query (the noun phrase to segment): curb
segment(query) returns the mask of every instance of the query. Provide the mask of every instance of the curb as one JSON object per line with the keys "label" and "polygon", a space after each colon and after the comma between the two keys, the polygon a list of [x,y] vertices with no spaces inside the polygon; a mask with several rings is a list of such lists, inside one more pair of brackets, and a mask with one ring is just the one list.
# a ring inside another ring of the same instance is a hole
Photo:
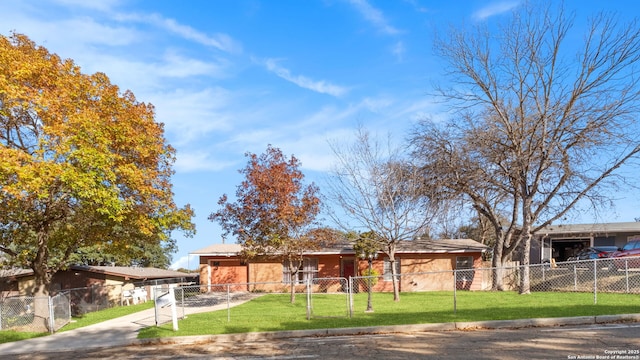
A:
{"label": "curb", "polygon": [[619,315],[609,315],[574,317],[556,318],[547,318],[512,320],[503,320],[468,322],[439,323],[433,324],[399,325],[370,327],[340,328],[289,331],[269,332],[262,332],[231,334],[213,335],[183,336],[160,338],[139,339],[133,340],[132,345],[196,344],[253,341],[261,340],[312,337],[344,336],[361,335],[370,335],[396,333],[407,333],[439,331],[506,329],[513,329],[533,327],[550,327],[572,325],[586,325],[625,322],[640,322],[640,314],[623,314]]}

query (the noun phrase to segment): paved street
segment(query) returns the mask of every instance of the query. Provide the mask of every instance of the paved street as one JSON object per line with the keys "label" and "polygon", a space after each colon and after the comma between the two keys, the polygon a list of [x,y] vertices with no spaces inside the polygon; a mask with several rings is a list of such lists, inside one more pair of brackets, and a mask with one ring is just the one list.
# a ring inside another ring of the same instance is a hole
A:
{"label": "paved street", "polygon": [[597,359],[640,359],[640,323],[619,324],[492,330],[424,332],[405,334],[392,334],[299,338],[235,342],[215,342],[200,344],[130,346],[106,349],[2,356],[3,359],[41,360],[46,359],[148,359],[355,359],[491,359]]}

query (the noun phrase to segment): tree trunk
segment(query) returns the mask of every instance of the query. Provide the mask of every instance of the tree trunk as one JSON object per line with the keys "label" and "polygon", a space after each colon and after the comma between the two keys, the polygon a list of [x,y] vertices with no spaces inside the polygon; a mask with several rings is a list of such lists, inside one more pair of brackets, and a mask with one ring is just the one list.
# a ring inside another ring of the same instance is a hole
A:
{"label": "tree trunk", "polygon": [[34,298],[34,317],[32,325],[32,331],[45,332],[51,331],[49,324],[50,313],[49,304],[49,290],[48,292],[49,283],[47,274],[40,268],[38,271],[34,271],[34,282],[35,282],[33,294]]}
{"label": "tree trunk", "polygon": [[392,282],[394,294],[394,301],[398,302],[400,299],[399,287],[395,263],[396,263],[395,257],[394,255],[389,257],[389,260],[391,268],[392,278]]}
{"label": "tree trunk", "polygon": [[525,235],[522,254],[521,255],[521,262],[520,283],[519,294],[530,294],[530,249],[532,236],[528,230],[526,235]]}
{"label": "tree trunk", "polygon": [[500,291],[504,291],[504,277],[503,275],[504,271],[503,266],[504,268],[503,253],[504,238],[505,237],[501,236],[496,239],[496,242],[494,246],[492,262],[492,290]]}
{"label": "tree trunk", "polygon": [[47,268],[48,252],[47,243],[48,245],[48,231],[49,227],[46,225],[37,232],[38,248],[32,267],[34,274],[34,288],[33,292],[34,300],[34,316],[33,327],[43,332],[53,330],[49,328],[49,320],[50,316],[49,307],[49,286],[51,282],[52,275]]}
{"label": "tree trunk", "polygon": [[294,279],[295,274],[291,274],[290,289],[290,301],[291,303],[295,303],[295,277]]}
{"label": "tree trunk", "polygon": [[[290,301],[291,303],[295,303],[295,287],[297,275],[299,271],[300,263],[302,262],[291,260],[290,258],[289,262],[290,280]],[[296,262],[297,266],[292,265]]]}

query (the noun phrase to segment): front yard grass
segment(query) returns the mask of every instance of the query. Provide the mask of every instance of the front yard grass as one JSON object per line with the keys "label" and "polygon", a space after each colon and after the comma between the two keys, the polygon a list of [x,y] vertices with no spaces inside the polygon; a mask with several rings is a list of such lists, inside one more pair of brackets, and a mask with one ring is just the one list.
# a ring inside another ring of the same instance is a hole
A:
{"label": "front yard grass", "polygon": [[374,313],[366,313],[367,293],[354,294],[354,313],[352,319],[347,316],[346,295],[313,294],[313,317],[310,321],[306,319],[307,309],[305,296],[300,294],[292,305],[287,294],[267,294],[230,309],[190,315],[185,319],[179,321],[179,331],[173,332],[171,323],[156,327],[150,327],[140,331],[139,337],[144,338],[274,331],[335,328],[474,321],[587,316],[639,313],[640,307],[640,294],[617,294],[599,293],[595,305],[593,293],[572,293],[538,292],[527,295],[520,295],[514,292],[457,292],[457,311],[454,312],[453,292],[402,293],[400,302],[394,302],[392,293],[372,293]]}
{"label": "front yard grass", "polygon": [[[74,329],[91,325],[137,312],[148,309],[153,308],[154,304],[151,300],[145,303],[129,306],[115,307],[89,313],[76,317],[72,317],[71,322],[67,324],[57,332],[69,331]],[[25,332],[20,332],[9,330],[0,331],[0,343],[11,342],[49,335],[49,333]]]}
{"label": "front yard grass", "polygon": [[94,312],[87,313],[83,315],[75,317],[72,317],[71,322],[67,324],[58,331],[59,332],[67,331],[99,323],[108,320],[132,314],[144,310],[154,308],[154,301],[148,301],[146,302],[129,306],[120,306],[106,309]]}

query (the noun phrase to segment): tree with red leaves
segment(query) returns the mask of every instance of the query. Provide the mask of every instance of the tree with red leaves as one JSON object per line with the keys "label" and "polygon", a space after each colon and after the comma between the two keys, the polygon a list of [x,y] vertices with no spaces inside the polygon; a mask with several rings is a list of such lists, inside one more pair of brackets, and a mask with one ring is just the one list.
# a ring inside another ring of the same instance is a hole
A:
{"label": "tree with red leaves", "polygon": [[287,265],[291,287],[291,302],[295,302],[295,287],[299,272],[304,262],[304,253],[319,247],[331,232],[319,229],[317,225],[316,218],[320,211],[319,189],[315,184],[303,185],[304,174],[299,170],[301,162],[293,156],[287,158],[280,150],[269,145],[265,153],[259,156],[251,153],[246,154],[249,160],[247,166],[239,172],[245,175],[245,180],[237,186],[235,202],[230,202],[225,193],[218,201],[221,208],[209,216],[209,220],[218,222],[223,229],[225,237],[230,234],[236,237],[238,243],[242,245],[244,258],[248,260],[259,258],[275,258]]}

